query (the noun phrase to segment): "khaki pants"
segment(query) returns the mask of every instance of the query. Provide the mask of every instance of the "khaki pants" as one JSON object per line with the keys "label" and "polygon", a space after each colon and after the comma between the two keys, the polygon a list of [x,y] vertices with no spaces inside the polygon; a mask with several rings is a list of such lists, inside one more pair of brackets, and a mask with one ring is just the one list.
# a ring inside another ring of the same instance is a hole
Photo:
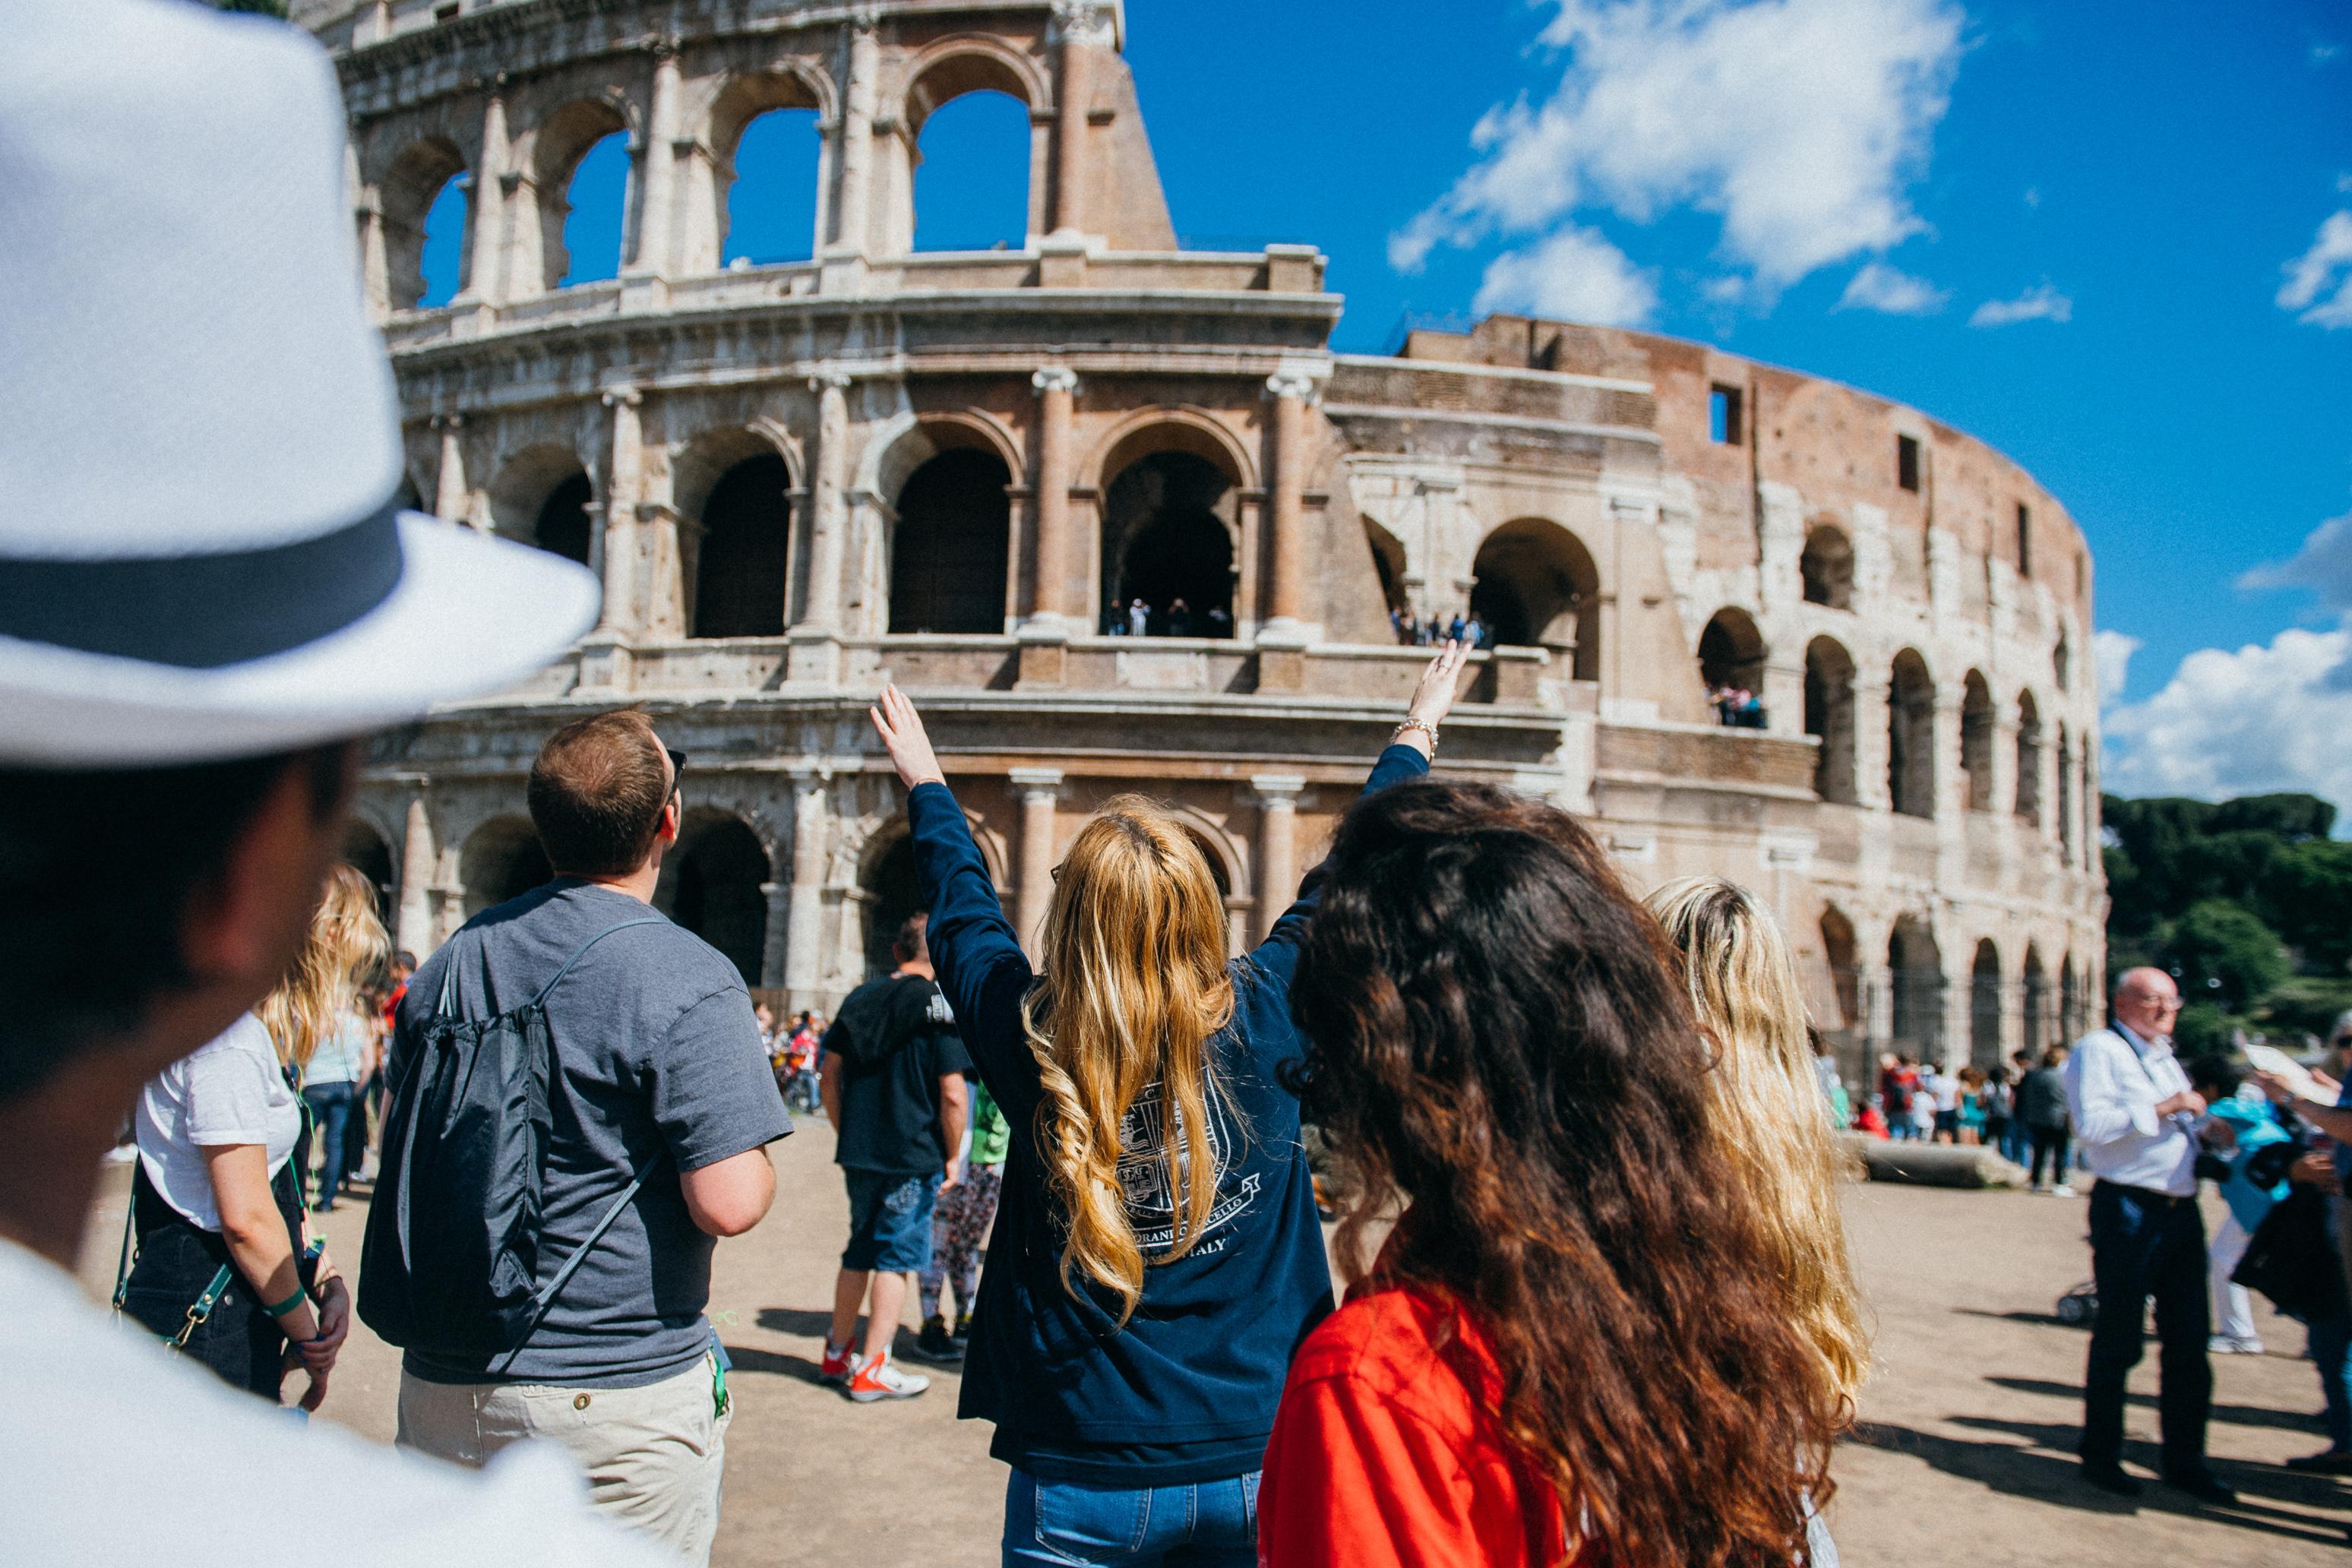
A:
{"label": "khaki pants", "polygon": [[593,1505],[611,1521],[659,1538],[688,1563],[707,1564],[719,1516],[725,1431],[732,1415],[714,1411],[715,1363],[708,1354],[685,1373],[643,1387],[581,1390],[527,1384],[443,1384],[403,1373],[399,1397],[397,1442],[404,1447],[478,1468],[508,1445],[529,1438],[548,1439],[569,1450],[584,1469]]}

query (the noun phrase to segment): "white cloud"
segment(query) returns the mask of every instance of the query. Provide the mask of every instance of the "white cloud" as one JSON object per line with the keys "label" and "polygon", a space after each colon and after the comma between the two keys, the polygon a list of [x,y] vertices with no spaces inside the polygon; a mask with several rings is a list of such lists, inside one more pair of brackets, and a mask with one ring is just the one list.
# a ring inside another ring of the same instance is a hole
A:
{"label": "white cloud", "polygon": [[1768,292],[1847,257],[1886,249],[1923,227],[1906,199],[1906,185],[1924,165],[1961,52],[1962,11],[1949,0],[1544,0],[1558,8],[1540,38],[1569,57],[1559,87],[1538,103],[1524,99],[1489,110],[1471,135],[1478,159],[1446,195],[1391,237],[1391,264],[1411,272],[1440,244],[1469,246],[1494,235],[1549,234],[1585,208],[1604,208],[1638,224],[1685,205],[1719,216],[1723,260],[1753,273]]}
{"label": "white cloud", "polygon": [[2341,52],[2340,46],[2321,43],[2313,45],[2309,49],[2308,58],[2311,64],[2315,66],[2324,65],[2336,57]]}
{"label": "white cloud", "polygon": [[2310,249],[2284,268],[2286,277],[2274,300],[2281,309],[2298,311],[2298,321],[2327,329],[2352,326],[2352,211],[2339,210],[2323,222]]}
{"label": "white cloud", "polygon": [[2023,204],[2031,209],[2038,209],[2042,200],[2042,196],[2038,187],[2027,187],[2022,195]]}
{"label": "white cloud", "polygon": [[2352,614],[2352,511],[2324,521],[2307,536],[2294,555],[2284,561],[2260,565],[2241,575],[2237,585],[2245,590],[2309,589],[2331,610]]}
{"label": "white cloud", "polygon": [[[2309,791],[2352,808],[2352,511],[2320,523],[2291,558],[2244,573],[2236,585],[2247,590],[2305,589],[2340,616],[2334,629],[2289,628],[2263,645],[2200,650],[2185,658],[2164,688],[2141,702],[2108,707],[2102,719],[2106,752],[2104,772],[2108,786],[2125,794],[2176,794],[2211,797],[2278,790]],[[2131,643],[2116,633],[2099,632],[2095,640],[2103,702],[2112,702],[2121,687],[2121,668],[2109,668],[2111,641]]]}
{"label": "white cloud", "polygon": [[1857,270],[1833,309],[1861,309],[1896,315],[1929,315],[1941,310],[1950,295],[1924,279],[1907,274],[1882,261],[1873,260]]}
{"label": "white cloud", "polygon": [[2099,698],[2103,707],[2119,699],[2127,683],[2128,668],[2132,657],[2144,646],[2142,640],[2116,631],[2100,630],[2094,634],[2093,641]]}
{"label": "white cloud", "polygon": [[1977,328],[1990,328],[2036,321],[2064,322],[2070,320],[2074,302],[2045,281],[2011,300],[1984,300],[1969,316],[1969,325]]}
{"label": "white cloud", "polygon": [[2344,805],[2352,805],[2352,684],[2342,677],[2352,656],[2352,630],[2287,629],[2266,645],[2200,650],[2184,658],[2167,686],[2145,700],[2111,709],[2103,718],[2105,787],[2124,795],[2186,795],[2210,798],[2271,791],[2308,791]]}
{"label": "white cloud", "polygon": [[1656,308],[1657,293],[1654,276],[1636,268],[1622,250],[1594,231],[1571,226],[1556,232],[1532,246],[1504,252],[1488,266],[1473,304],[1475,310],[1511,310],[1605,325],[1633,326],[1646,323]]}

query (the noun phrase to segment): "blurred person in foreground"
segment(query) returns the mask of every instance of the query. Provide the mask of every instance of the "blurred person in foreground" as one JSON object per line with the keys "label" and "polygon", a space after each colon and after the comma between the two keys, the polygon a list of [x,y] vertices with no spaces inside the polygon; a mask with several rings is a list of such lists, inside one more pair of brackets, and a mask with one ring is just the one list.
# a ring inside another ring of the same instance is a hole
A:
{"label": "blurred person in foreground", "polygon": [[361,747],[353,738],[524,678],[593,624],[595,581],[571,563],[398,511],[401,469],[393,379],[362,304],[345,181],[344,106],[327,56],[299,30],[163,0],[32,0],[12,7],[0,68],[0,1454],[10,1560],[53,1564],[247,1565],[285,1551],[295,1516],[268,1503],[300,1478],[300,1550],[341,1565],[646,1564],[646,1549],[594,1523],[562,1461],[529,1454],[481,1479],[395,1455],[332,1426],[298,1427],[94,1307],[70,1275],[93,1205],[100,1161],[145,1084],[246,1017],[297,958],[339,846]]}
{"label": "blurred person in foreground", "polygon": [[[1693,878],[1659,888],[1646,900],[1680,956],[1687,996],[1713,1058],[1702,1081],[1710,1125],[1730,1158],[1773,1255],[1772,1276],[1782,1289],[1788,1315],[1809,1337],[1850,1419],[1869,1368],[1869,1344],[1839,1205],[1839,1187],[1850,1166],[1821,1110],[1810,1034],[1796,968],[1778,923],[1748,890],[1717,878]],[[1816,1568],[1836,1563],[1835,1550],[1816,1514],[1810,1521],[1807,1559]]]}
{"label": "blurred person in foreground", "polygon": [[[1805,1552],[1811,1504],[1829,1498],[1828,1453],[1850,1412],[1818,1340],[1790,1315],[1767,1217],[1708,1117],[1708,1049],[1658,924],[1625,892],[1603,849],[1566,813],[1489,784],[1405,783],[1360,801],[1340,824],[1294,986],[1294,1011],[1307,1037],[1304,1105],[1328,1137],[1350,1201],[1335,1249],[1352,1287],[1346,1305],[1307,1336],[1290,1368],[1258,1494],[1260,1561],[1276,1568],[1372,1568],[1433,1563],[1790,1563]],[[1367,1229],[1401,1207],[1393,1231],[1368,1266]]]}

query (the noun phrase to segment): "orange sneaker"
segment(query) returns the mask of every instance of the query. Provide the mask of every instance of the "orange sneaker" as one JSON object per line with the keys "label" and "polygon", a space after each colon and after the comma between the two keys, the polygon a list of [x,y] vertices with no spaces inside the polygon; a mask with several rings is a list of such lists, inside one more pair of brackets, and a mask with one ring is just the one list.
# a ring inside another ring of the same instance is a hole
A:
{"label": "orange sneaker", "polygon": [[915,1397],[927,1390],[930,1381],[927,1375],[904,1373],[890,1363],[889,1352],[886,1350],[858,1363],[847,1384],[847,1394],[855,1402],[868,1403],[887,1399],[904,1399]]}
{"label": "orange sneaker", "polygon": [[823,1384],[839,1386],[847,1384],[855,1369],[856,1355],[848,1346],[835,1347],[828,1337],[823,1353],[818,1381]]}

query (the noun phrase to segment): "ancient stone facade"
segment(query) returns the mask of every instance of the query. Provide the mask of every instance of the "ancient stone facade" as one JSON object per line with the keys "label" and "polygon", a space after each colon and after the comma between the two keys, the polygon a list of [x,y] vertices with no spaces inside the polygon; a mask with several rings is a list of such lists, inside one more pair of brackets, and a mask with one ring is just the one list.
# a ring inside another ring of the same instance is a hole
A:
{"label": "ancient stone facade", "polygon": [[[1234,254],[1178,247],[1110,0],[310,0],[296,9],[336,50],[351,110],[360,256],[399,374],[415,500],[446,519],[574,554],[604,577],[604,624],[530,686],[383,738],[367,772],[355,852],[389,889],[402,944],[420,952],[544,870],[522,810],[522,777],[542,736],[577,712],[641,702],[689,758],[687,830],[660,899],[793,1007],[837,1001],[915,897],[898,788],[867,731],[864,708],[886,679],[918,697],[1017,924],[1034,929],[1060,847],[1098,799],[1141,788],[1183,814],[1225,888],[1237,946],[1271,923],[1394,722],[1424,656],[1399,644],[1391,616],[1477,612],[1497,637],[1445,735],[1442,766],[1544,795],[1588,816],[1637,885],[1711,870],[1757,888],[1783,915],[1803,955],[1817,1016],[1852,1058],[1888,1046],[1985,1058],[2078,1022],[2103,984],[2089,556],[2064,509],[2003,456],[1906,406],[1678,340],[1514,317],[1411,335],[1391,356],[1333,353],[1339,303],[1311,246]],[[934,254],[911,248],[918,136],[939,105],[982,89],[1011,94],[1030,114],[1029,232],[1018,249]],[[736,142],[758,113],[813,110],[823,142],[808,261],[721,267]],[[587,147],[620,131],[630,153],[623,264],[615,279],[562,288],[567,183]],[[463,284],[448,304],[420,310],[425,213],[451,178],[469,182]],[[1759,727],[1720,723],[1710,688],[1758,691]],[[1142,598],[1150,637],[1109,636]]]}

